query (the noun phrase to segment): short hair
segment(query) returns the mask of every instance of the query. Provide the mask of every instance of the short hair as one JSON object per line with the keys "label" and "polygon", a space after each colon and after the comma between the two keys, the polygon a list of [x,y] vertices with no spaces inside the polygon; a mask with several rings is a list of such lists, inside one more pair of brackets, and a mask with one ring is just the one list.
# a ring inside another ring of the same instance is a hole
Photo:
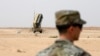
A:
{"label": "short hair", "polygon": [[59,33],[66,33],[68,28],[70,28],[70,26],[77,27],[78,26],[81,30],[83,25],[81,24],[73,23],[75,24],[70,24],[60,25],[56,25],[56,27]]}

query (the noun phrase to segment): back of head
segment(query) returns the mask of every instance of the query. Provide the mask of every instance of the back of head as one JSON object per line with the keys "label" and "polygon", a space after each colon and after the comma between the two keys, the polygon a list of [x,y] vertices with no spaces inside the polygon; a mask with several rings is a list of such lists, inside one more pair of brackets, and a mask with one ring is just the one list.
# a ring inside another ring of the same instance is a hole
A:
{"label": "back of head", "polygon": [[78,24],[82,25],[86,23],[86,21],[82,20],[80,16],[80,13],[78,11],[72,10],[59,10],[61,11],[57,11],[55,14],[56,20],[56,25],[57,29],[62,31],[63,29],[63,32],[65,28],[66,29],[70,27],[70,26],[74,24]]}

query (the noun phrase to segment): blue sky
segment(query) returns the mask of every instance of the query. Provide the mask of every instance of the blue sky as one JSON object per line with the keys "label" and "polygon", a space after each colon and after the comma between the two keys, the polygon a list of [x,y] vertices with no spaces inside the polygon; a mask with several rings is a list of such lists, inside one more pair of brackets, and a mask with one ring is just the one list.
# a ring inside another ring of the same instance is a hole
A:
{"label": "blue sky", "polygon": [[55,12],[59,10],[76,10],[80,11],[81,15],[81,18],[87,21],[87,24],[84,26],[96,26],[100,27],[100,1],[98,0],[0,0],[0,27],[32,27],[33,19],[34,15],[34,11],[36,13],[42,13],[44,17],[42,23],[42,27],[55,27]]}

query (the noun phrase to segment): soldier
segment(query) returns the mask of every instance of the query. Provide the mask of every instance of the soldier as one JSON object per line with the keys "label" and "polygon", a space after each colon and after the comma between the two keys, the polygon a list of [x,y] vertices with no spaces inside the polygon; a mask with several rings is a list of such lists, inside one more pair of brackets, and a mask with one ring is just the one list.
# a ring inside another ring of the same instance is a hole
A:
{"label": "soldier", "polygon": [[42,51],[41,51],[36,55],[39,56],[92,56],[90,54],[81,48],[77,47],[79,46],[74,45],[74,41],[79,40],[79,37],[81,30],[82,32],[83,24],[86,24],[86,21],[82,20],[80,17],[80,15],[78,11],[70,10],[61,10],[57,12],[56,11],[55,17],[56,15],[56,27],[59,33],[59,39],[55,41],[55,43],[51,45],[51,46],[47,48]]}

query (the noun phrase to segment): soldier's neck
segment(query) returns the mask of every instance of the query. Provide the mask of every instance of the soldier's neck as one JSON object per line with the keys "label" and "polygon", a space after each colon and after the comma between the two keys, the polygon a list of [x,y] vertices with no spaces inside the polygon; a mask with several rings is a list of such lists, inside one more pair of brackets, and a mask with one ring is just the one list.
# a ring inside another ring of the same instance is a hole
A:
{"label": "soldier's neck", "polygon": [[74,43],[74,42],[73,38],[69,35],[68,34],[66,35],[62,34],[61,36],[60,34],[60,38],[64,40],[68,40],[73,43]]}

